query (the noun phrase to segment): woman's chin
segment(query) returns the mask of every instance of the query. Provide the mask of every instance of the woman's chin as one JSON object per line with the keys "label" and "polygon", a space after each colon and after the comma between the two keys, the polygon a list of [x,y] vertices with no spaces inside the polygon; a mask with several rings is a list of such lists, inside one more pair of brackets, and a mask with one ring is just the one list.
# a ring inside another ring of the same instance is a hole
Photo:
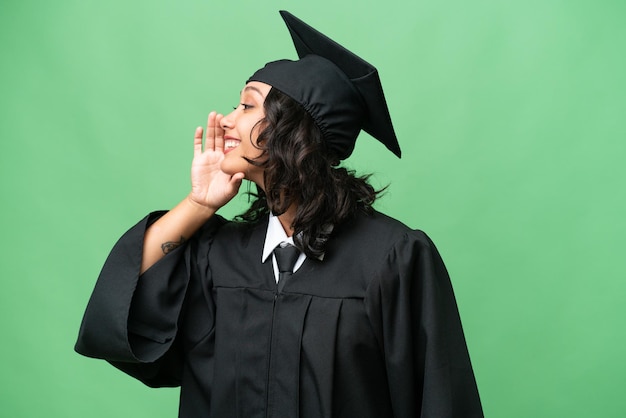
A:
{"label": "woman's chin", "polygon": [[247,164],[242,158],[241,162],[235,161],[231,158],[225,158],[221,163],[220,167],[221,171],[231,176],[239,172],[245,172]]}
{"label": "woman's chin", "polygon": [[220,168],[222,172],[230,176],[240,173],[244,173],[245,177],[244,178],[253,182],[262,187],[263,185],[263,168],[251,164],[242,157],[235,157],[234,152],[231,156],[227,155],[221,163]]}

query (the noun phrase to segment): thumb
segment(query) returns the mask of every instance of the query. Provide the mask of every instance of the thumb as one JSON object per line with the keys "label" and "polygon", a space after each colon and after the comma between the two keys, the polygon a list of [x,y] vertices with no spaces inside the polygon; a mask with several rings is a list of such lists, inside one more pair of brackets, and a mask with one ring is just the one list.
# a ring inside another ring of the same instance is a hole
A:
{"label": "thumb", "polygon": [[243,177],[244,179],[245,174],[241,172],[234,174],[231,178],[229,182],[229,185],[233,194],[237,193],[242,183]]}

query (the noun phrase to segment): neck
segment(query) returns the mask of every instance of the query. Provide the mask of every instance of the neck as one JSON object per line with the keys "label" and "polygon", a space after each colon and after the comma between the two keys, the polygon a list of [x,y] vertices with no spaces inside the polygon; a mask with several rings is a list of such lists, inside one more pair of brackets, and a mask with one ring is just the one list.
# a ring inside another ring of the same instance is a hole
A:
{"label": "neck", "polygon": [[290,237],[294,234],[294,230],[292,227],[296,212],[296,206],[292,204],[286,212],[278,216],[278,218],[286,234]]}

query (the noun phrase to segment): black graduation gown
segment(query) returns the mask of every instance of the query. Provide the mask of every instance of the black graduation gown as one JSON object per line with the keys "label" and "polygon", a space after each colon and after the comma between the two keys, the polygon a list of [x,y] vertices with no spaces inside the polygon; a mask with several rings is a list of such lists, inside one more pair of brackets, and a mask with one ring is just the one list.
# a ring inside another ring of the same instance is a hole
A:
{"label": "black graduation gown", "polygon": [[270,260],[260,263],[268,220],[252,225],[228,222],[216,215],[188,243],[169,254],[138,278],[145,228],[161,214],[155,213],[142,220],[118,241],[107,260],[93,292],[82,323],[76,349],[81,354],[104,359],[150,386],[181,386],[180,417],[302,417],[396,417],[483,417],[480,402],[451,284],[441,258],[429,237],[379,213],[362,214],[333,231],[323,261],[309,258],[278,294]]}

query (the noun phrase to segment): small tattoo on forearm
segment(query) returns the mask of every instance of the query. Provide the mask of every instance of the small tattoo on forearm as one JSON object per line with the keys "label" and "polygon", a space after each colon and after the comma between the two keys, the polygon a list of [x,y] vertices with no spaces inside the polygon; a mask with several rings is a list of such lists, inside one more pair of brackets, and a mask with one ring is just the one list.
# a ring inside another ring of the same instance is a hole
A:
{"label": "small tattoo on forearm", "polygon": [[167,254],[174,250],[183,244],[186,240],[183,236],[181,236],[179,241],[169,241],[162,244],[161,246],[163,253],[163,254]]}

